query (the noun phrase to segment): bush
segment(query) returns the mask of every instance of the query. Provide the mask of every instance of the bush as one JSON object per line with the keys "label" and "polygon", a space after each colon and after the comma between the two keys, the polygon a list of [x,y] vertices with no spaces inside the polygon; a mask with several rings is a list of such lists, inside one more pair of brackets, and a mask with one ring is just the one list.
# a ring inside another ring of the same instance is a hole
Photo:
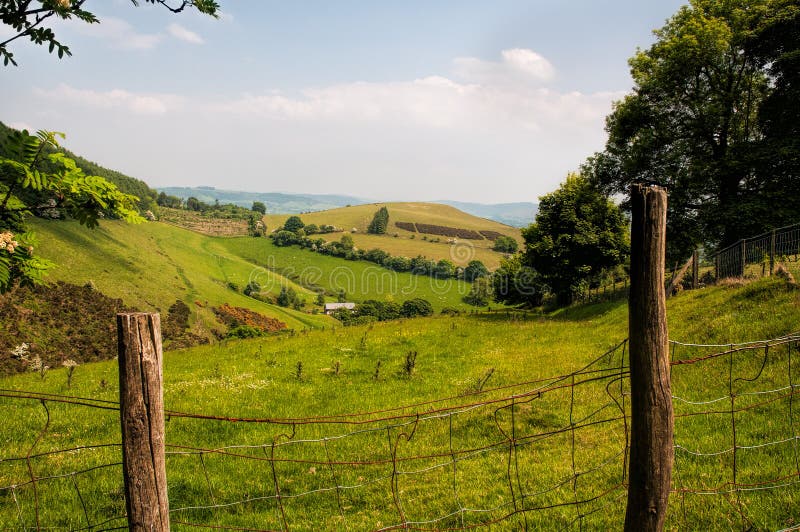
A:
{"label": "bush", "polygon": [[254,327],[246,325],[240,325],[229,330],[225,337],[230,338],[243,339],[260,337],[266,335],[266,332]]}
{"label": "bush", "polygon": [[493,251],[496,251],[506,253],[515,253],[518,249],[518,243],[513,237],[502,235],[497,237],[494,241]]}
{"label": "bush", "polygon": [[300,229],[306,226],[299,216],[290,216],[284,224],[283,229],[291,232],[296,233]]}
{"label": "bush", "polygon": [[425,317],[430,316],[434,313],[431,303],[424,299],[420,298],[414,298],[403,303],[401,310],[401,315],[408,318],[412,317],[421,316]]}
{"label": "bush", "polygon": [[260,292],[261,288],[259,283],[255,281],[250,281],[245,288],[243,292],[245,296],[251,296]]}
{"label": "bush", "polygon": [[286,230],[282,230],[271,235],[273,242],[276,246],[283,247],[290,246],[299,243],[300,239],[296,233]]}

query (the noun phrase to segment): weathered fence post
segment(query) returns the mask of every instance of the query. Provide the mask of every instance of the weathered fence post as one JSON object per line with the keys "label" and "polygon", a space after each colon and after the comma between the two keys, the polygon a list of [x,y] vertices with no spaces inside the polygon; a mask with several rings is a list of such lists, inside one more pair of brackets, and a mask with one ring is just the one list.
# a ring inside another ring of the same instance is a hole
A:
{"label": "weathered fence post", "polygon": [[629,337],[631,385],[631,441],[627,506],[624,531],[662,531],[666,515],[673,462],[673,415],[670,378],[670,367],[665,302],[664,275],[667,197],[665,190],[659,186],[632,185],[631,194],[632,219],[631,240],[631,287],[629,299]]}
{"label": "weathered fence post", "polygon": [[776,231],[774,228],[771,232],[770,248],[769,265],[769,271],[771,277],[774,273],[775,260],[776,244]]}
{"label": "weathered fence post", "polygon": [[742,239],[741,242],[741,248],[740,252],[741,256],[740,272],[740,276],[744,278],[746,271],[746,240]]}
{"label": "weathered fence post", "polygon": [[699,285],[699,250],[694,250],[692,260],[692,278],[693,276],[692,285],[692,289],[698,289]]}
{"label": "weathered fence post", "polygon": [[117,315],[120,394],[120,413],[123,449],[123,466],[125,487],[126,507],[130,531],[165,532],[170,530],[169,522],[165,459],[164,420],[162,381],[162,347],[159,315],[147,313],[122,313]]}

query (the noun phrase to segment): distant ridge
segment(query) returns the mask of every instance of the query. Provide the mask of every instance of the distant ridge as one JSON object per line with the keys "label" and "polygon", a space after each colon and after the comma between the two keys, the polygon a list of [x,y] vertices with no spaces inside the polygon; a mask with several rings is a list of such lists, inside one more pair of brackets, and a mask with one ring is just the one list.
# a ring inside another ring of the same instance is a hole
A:
{"label": "distant ridge", "polygon": [[[186,199],[192,196],[207,203],[231,203],[249,208],[255,200],[264,203],[269,214],[295,214],[333,209],[341,207],[376,203],[375,200],[346,195],[324,194],[295,194],[271,192],[267,193],[225,190],[206,186],[196,187],[170,187],[158,188],[160,192]],[[515,227],[525,227],[533,222],[538,206],[531,202],[523,202],[492,204],[486,204],[445,200],[429,202],[452,206],[467,213]]]}
{"label": "distant ridge", "polygon": [[211,187],[200,186],[196,187],[170,187],[158,188],[159,192],[185,199],[193,197],[204,202],[213,204],[217,200],[221,203],[230,203],[249,208],[255,200],[265,204],[268,214],[297,214],[312,211],[326,210],[351,205],[359,205],[372,202],[368,200],[344,195],[310,194],[293,194],[272,192],[268,193],[224,190]]}
{"label": "distant ridge", "polygon": [[538,210],[538,204],[530,202],[523,202],[492,204],[471,203],[446,200],[441,200],[433,202],[451,206],[470,214],[499,222],[515,227],[526,227],[532,223]]}

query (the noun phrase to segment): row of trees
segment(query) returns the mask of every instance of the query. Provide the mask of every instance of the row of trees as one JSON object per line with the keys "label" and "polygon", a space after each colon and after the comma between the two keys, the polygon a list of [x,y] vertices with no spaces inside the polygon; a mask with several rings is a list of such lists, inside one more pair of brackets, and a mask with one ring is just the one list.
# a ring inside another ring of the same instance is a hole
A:
{"label": "row of trees", "polygon": [[352,235],[344,234],[339,241],[327,241],[321,238],[314,239],[307,236],[302,236],[286,230],[282,230],[270,235],[275,245],[283,247],[294,245],[322,254],[343,258],[347,260],[360,260],[367,261],[397,272],[408,272],[419,275],[425,275],[440,279],[463,279],[473,282],[476,278],[488,275],[488,270],[482,262],[478,260],[471,261],[463,268],[455,265],[451,260],[443,259],[438,261],[432,260],[420,255],[413,258],[394,256],[383,250],[378,249],[362,250],[355,247]]}

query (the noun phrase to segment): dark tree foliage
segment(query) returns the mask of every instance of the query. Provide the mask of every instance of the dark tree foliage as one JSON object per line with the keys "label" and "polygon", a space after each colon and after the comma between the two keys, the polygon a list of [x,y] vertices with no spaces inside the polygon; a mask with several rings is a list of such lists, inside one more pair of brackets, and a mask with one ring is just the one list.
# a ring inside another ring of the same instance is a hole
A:
{"label": "dark tree foliage", "polygon": [[756,166],[761,183],[763,199],[768,211],[767,215],[773,227],[795,223],[800,212],[800,172],[800,5],[795,1],[785,1],[777,14],[762,27],[752,41],[751,50],[763,64],[768,65],[768,73],[773,83],[772,88],[759,108],[758,120],[763,136],[757,147]]}
{"label": "dark tree foliage", "polygon": [[468,295],[464,297],[464,302],[474,306],[478,306],[480,307],[487,306],[491,300],[492,296],[492,284],[488,278],[484,277],[481,277],[476,279],[472,286]]}
{"label": "dark tree foliage", "polygon": [[251,208],[252,211],[257,212],[263,215],[266,214],[266,207],[264,203],[259,201],[254,201]]}
{"label": "dark tree foliage", "polygon": [[304,227],[305,225],[299,216],[290,216],[284,224],[284,230],[289,231],[295,233]]}
{"label": "dark tree foliage", "polygon": [[511,305],[522,305],[534,307],[543,305],[544,297],[547,292],[547,288],[540,274],[529,266],[523,263],[523,255],[516,254],[501,261],[500,267],[491,275],[493,297],[495,301]]}
{"label": "dark tree foliage", "polygon": [[387,230],[389,222],[389,216],[388,209],[384,206],[377,211],[368,227],[367,232],[371,234],[385,234]]}
{"label": "dark tree foliage", "polygon": [[[692,0],[655,32],[657,40],[649,49],[638,52],[629,62],[635,85],[632,93],[616,104],[605,125],[609,137],[604,151],[596,154],[583,165],[582,172],[607,193],[626,193],[633,182],[660,183],[668,188],[668,255],[671,260],[684,260],[699,243],[711,248],[725,247],[741,238],[796,218],[797,210],[789,196],[796,196],[797,181],[788,178],[789,161],[797,156],[781,154],[781,149],[796,150],[797,146],[762,141],[762,136],[785,139],[786,128],[775,136],[769,134],[770,119],[789,109],[790,116],[800,106],[791,79],[796,77],[797,32],[792,19],[798,8],[796,0]],[[788,115],[786,124],[798,122]],[[775,61],[773,71],[767,67]]]}
{"label": "dark tree foliage", "polygon": [[[72,55],[69,47],[58,41],[52,28],[46,26],[59,19],[77,19],[87,23],[97,23],[101,21],[92,13],[82,8],[87,0],[0,0],[0,22],[9,27],[11,36],[0,42],[0,55],[5,65],[11,64],[16,65],[13,54],[8,49],[8,45],[19,38],[26,38],[38,45],[47,45],[50,53],[56,52],[59,58]],[[144,0],[145,3],[158,4],[175,13],[179,13],[188,7],[217,18],[219,11],[219,4],[213,0]],[[132,5],[138,5],[140,0],[131,0]]]}
{"label": "dark tree foliage", "polygon": [[430,302],[421,298],[415,298],[404,302],[401,308],[401,315],[408,318],[420,316],[424,317],[433,315],[433,308]]}
{"label": "dark tree foliage", "polygon": [[477,260],[471,260],[464,269],[463,275],[465,280],[472,282],[479,278],[488,276],[489,272],[485,265],[481,261]]}
{"label": "dark tree foliage", "polygon": [[494,242],[493,250],[496,251],[506,253],[515,253],[518,249],[518,242],[513,238],[505,235],[501,235],[496,238]]}
{"label": "dark tree foliage", "polygon": [[626,261],[629,253],[628,229],[627,222],[620,209],[605,196],[599,192],[584,178],[577,174],[571,174],[558,190],[541,198],[535,223],[522,231],[525,242],[525,263],[537,271],[561,304],[571,303],[573,297],[585,291],[591,281],[600,276],[603,272],[617,267]]}

